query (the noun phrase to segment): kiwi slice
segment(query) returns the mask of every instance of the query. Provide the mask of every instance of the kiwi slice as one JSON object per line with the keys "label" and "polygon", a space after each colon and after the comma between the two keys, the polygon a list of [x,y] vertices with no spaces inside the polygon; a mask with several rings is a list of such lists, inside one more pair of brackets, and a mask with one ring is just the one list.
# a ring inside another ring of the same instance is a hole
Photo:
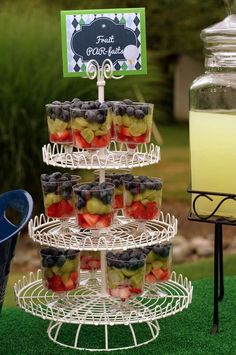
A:
{"label": "kiwi slice", "polygon": [[102,136],[107,134],[108,132],[107,128],[106,130],[97,129],[99,130],[97,130],[94,132],[95,136]]}
{"label": "kiwi slice", "polygon": [[95,132],[96,131],[100,129],[100,124],[95,122],[96,123],[89,123],[89,128]]}
{"label": "kiwi slice", "polygon": [[126,189],[125,196],[125,202],[127,206],[130,206],[131,205],[133,201],[133,197],[131,193],[127,190]]}
{"label": "kiwi slice", "polygon": [[134,121],[133,119],[133,123],[129,126],[129,131],[131,135],[135,137],[135,136],[139,136],[143,134],[147,131],[147,124],[142,120],[136,120]]}
{"label": "kiwi slice", "polygon": [[153,115],[150,114],[146,115],[145,119],[148,129],[151,129],[152,127],[152,116]]}
{"label": "kiwi slice", "polygon": [[85,139],[87,143],[91,143],[94,138],[94,133],[90,128],[86,128],[84,129],[80,132],[83,138]]}
{"label": "kiwi slice", "polygon": [[115,115],[113,119],[114,124],[118,125],[122,125],[122,117],[118,115],[118,116]]}

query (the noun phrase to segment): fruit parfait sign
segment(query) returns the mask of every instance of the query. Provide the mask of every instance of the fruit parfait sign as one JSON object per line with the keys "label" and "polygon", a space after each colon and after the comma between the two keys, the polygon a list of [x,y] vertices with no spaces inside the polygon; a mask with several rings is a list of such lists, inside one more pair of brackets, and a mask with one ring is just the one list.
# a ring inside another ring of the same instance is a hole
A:
{"label": "fruit parfait sign", "polygon": [[114,68],[114,75],[129,75],[146,74],[147,70],[146,59],[146,44],[145,21],[145,8],[130,8],[128,9],[118,9],[61,11],[62,48],[63,56],[63,72],[65,77],[76,76],[86,77],[86,65],[92,59],[97,61],[100,67],[105,59],[110,59]]}

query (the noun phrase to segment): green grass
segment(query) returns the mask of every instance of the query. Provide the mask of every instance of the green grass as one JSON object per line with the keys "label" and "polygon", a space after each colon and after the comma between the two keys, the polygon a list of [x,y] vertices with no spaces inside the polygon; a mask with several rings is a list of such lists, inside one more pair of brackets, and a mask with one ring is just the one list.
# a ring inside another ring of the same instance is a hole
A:
{"label": "green grass", "polygon": [[[190,280],[197,280],[207,278],[213,278],[213,258],[208,258],[204,259],[194,262],[188,262],[181,264],[176,264],[173,269],[179,274],[182,274]],[[20,279],[22,279],[23,273],[11,273],[9,278],[7,290],[5,298],[4,307],[11,307],[15,306],[15,301],[13,289],[14,284]],[[225,276],[232,276],[236,274],[235,272],[236,258],[236,254],[226,254],[224,257],[224,272]]]}

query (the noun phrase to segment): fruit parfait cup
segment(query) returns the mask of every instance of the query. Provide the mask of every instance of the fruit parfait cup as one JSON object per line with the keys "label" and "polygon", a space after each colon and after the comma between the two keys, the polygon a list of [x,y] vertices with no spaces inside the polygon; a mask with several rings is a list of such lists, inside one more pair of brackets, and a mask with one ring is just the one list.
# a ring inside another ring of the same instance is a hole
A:
{"label": "fruit parfait cup", "polygon": [[95,150],[105,148],[110,144],[111,138],[111,109],[105,102],[101,103],[98,101],[91,101],[87,102],[83,102],[76,108],[71,108],[72,129],[73,133],[74,140],[74,144],[77,148],[89,150]]}
{"label": "fruit parfait cup", "polygon": [[58,249],[53,247],[49,247],[41,250],[42,281],[45,288],[54,292],[58,292],[63,293],[68,291],[77,289],[79,286],[79,251],[67,250],[68,251]]}
{"label": "fruit parfait cup", "polygon": [[145,268],[145,260],[146,256],[141,249],[130,249],[126,251],[117,252],[113,252],[109,251],[106,256],[107,264],[107,291],[111,296],[116,298],[123,302],[127,301],[129,298],[134,297],[140,296],[142,293],[144,288]]}
{"label": "fruit parfait cup", "polygon": [[114,125],[115,135],[115,139],[120,142],[127,143],[128,148],[130,153],[135,151],[137,144],[150,142],[152,126],[153,114],[153,109],[154,105],[149,103],[135,103],[128,99],[126,99],[121,102],[114,103],[112,112]]}
{"label": "fruit parfait cup", "polygon": [[81,178],[75,175],[71,175],[68,173],[55,172],[50,175],[46,174],[41,174],[41,181],[45,211],[46,216],[49,217],[61,219],[61,223],[60,230],[61,233],[69,233],[68,222],[69,217],[74,217],[75,213],[75,203],[73,190],[73,186],[77,184]]}
{"label": "fruit parfait cup", "polygon": [[145,281],[151,284],[154,284],[158,282],[165,281],[169,280],[171,274],[172,256],[172,245],[171,243],[167,243],[165,244],[157,244],[149,248],[146,259],[146,272]]}
{"label": "fruit parfait cup", "polygon": [[55,101],[50,104],[46,105],[47,120],[49,135],[49,142],[54,143],[63,144],[66,151],[71,151],[73,147],[72,142],[73,144],[73,139],[71,126],[70,109],[70,102],[66,101],[62,103],[59,101]]}
{"label": "fruit parfait cup", "polygon": [[97,182],[89,182],[91,183],[79,184],[74,187],[75,197],[75,202],[77,218],[78,225],[82,228],[89,229],[99,230],[100,229],[109,227],[112,224],[114,207],[114,185],[108,182],[99,183]]}
{"label": "fruit parfait cup", "polygon": [[80,269],[84,271],[88,271],[89,273],[89,277],[85,282],[87,285],[97,283],[96,272],[101,269],[100,251],[82,251],[80,254]]}
{"label": "fruit parfait cup", "polygon": [[141,222],[140,229],[145,226],[146,221],[155,219],[159,217],[162,199],[162,189],[163,183],[160,178],[151,178],[144,176],[137,176],[130,180],[124,179],[124,211],[125,217],[137,220]]}
{"label": "fruit parfait cup", "polygon": [[[116,211],[116,212],[123,209],[123,179],[127,179],[132,178],[131,170],[127,169],[123,169],[125,170],[106,170],[106,174],[105,177],[106,181],[110,182],[111,183],[115,186],[115,200],[114,207]],[[96,181],[100,180],[99,179],[99,174],[100,174],[99,170],[95,170],[95,173],[94,171]]]}

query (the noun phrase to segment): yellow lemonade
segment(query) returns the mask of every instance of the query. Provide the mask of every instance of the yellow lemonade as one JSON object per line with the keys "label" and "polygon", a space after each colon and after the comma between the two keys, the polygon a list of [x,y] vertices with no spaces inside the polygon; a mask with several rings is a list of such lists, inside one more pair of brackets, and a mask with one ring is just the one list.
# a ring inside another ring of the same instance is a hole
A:
{"label": "yellow lemonade", "polygon": [[[190,111],[189,124],[190,129],[191,175],[191,180],[192,190],[218,192],[236,194],[236,111]],[[210,195],[213,200],[213,202],[203,197],[199,198],[196,204],[196,210],[199,215],[209,215],[223,198],[218,196]],[[230,218],[236,218],[236,201],[225,201],[215,213],[216,216],[222,216]],[[195,197],[193,194],[192,201]]]}

